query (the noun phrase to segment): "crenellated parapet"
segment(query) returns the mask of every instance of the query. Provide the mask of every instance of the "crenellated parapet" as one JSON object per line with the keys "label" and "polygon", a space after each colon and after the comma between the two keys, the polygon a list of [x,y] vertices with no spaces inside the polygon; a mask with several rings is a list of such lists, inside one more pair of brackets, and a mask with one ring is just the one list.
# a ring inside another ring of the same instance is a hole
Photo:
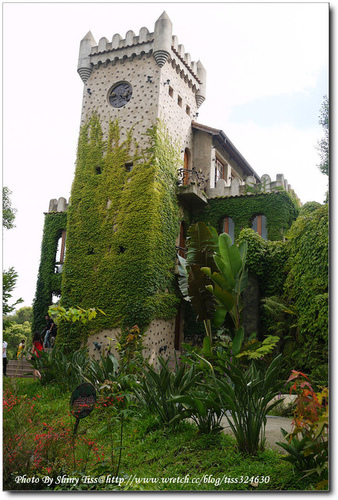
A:
{"label": "crenellated parapet", "polygon": [[146,55],[154,57],[157,65],[160,69],[166,64],[171,64],[176,71],[189,85],[196,87],[196,102],[198,107],[204,102],[206,95],[206,72],[201,62],[191,61],[191,57],[189,53],[185,52],[184,46],[178,42],[178,38],[172,34],[172,23],[165,11],[155,23],[154,31],[150,32],[146,27],[142,27],[137,35],[130,29],[126,34],[124,39],[120,34],[115,34],[110,41],[105,37],[102,37],[97,44],[91,32],[87,33],[80,43],[78,66],[77,70],[83,82],[86,83],[93,70],[102,65],[106,66],[110,64],[114,65],[123,60]]}
{"label": "crenellated parapet", "polygon": [[54,199],[50,200],[49,205],[48,213],[62,212],[66,212],[68,210],[69,202],[68,204],[66,199],[67,198],[61,197],[57,200],[58,199]]}
{"label": "crenellated parapet", "polygon": [[220,179],[216,184],[216,188],[209,188],[207,191],[208,198],[237,196],[252,195],[264,193],[268,193],[283,190],[289,192],[293,197],[298,198],[283,174],[276,174],[276,181],[272,181],[270,175],[265,174],[260,177],[260,182],[257,182],[254,176],[248,176],[242,183],[238,178],[230,179],[228,183],[224,179]]}

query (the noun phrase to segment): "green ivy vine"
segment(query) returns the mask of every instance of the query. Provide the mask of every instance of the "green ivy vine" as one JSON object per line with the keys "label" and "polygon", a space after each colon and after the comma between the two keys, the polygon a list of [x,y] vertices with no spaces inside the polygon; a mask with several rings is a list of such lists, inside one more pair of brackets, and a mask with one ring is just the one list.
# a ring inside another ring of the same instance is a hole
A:
{"label": "green ivy vine", "polygon": [[38,274],[35,297],[33,303],[33,311],[32,332],[41,332],[44,328],[46,323],[45,316],[52,301],[52,294],[61,295],[61,281],[62,275],[55,273],[55,261],[59,237],[66,228],[67,222],[67,212],[52,212],[45,215],[44,229],[43,234],[41,250],[41,257]]}
{"label": "green ivy vine", "polygon": [[266,215],[267,223],[268,240],[273,241],[282,240],[286,232],[297,217],[299,212],[299,207],[297,201],[286,191],[275,192],[233,197],[220,197],[210,199],[207,208],[199,212],[194,215],[194,221],[200,220],[216,228],[220,227],[221,222],[225,217],[229,217],[233,219],[235,227],[235,239],[237,239],[241,230],[247,228],[251,228],[252,221],[255,215]]}
{"label": "green ivy vine", "polygon": [[[147,132],[149,146],[141,151],[133,139],[133,129],[127,132],[126,139],[122,141],[118,121],[110,122],[107,137],[103,134],[99,115],[94,112],[80,131],[76,169],[68,212],[67,239],[67,250],[63,273],[61,305],[67,308],[80,306],[85,309],[93,307],[102,309],[106,315],[96,319],[90,327],[90,331],[94,332],[115,327],[129,328],[136,323],[142,330],[155,318],[168,319],[175,316],[179,300],[175,292],[174,266],[176,251],[176,241],[179,231],[179,213],[176,195],[176,172],[180,163],[179,150],[171,141],[162,123],[158,123]],[[85,332],[74,325],[60,322],[57,342],[75,349],[88,334],[89,329]]]}

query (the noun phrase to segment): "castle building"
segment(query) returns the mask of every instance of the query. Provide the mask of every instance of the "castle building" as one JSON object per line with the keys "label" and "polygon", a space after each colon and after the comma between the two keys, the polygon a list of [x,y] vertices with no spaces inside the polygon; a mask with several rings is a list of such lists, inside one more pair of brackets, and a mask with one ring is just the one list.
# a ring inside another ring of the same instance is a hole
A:
{"label": "castle building", "polygon": [[[103,36],[97,44],[90,31],[81,41],[77,71],[83,82],[82,112],[77,164],[70,201],[63,198],[51,200],[46,214],[38,279],[34,304],[34,329],[42,329],[44,316],[55,295],[65,307],[101,308],[106,316],[94,321],[96,325],[87,339],[91,352],[102,352],[122,329],[138,324],[145,330],[146,353],[154,361],[159,354],[169,355],[180,349],[183,334],[175,269],[176,253],[184,254],[186,232],[190,223],[201,220],[211,223],[221,232],[228,232],[234,240],[243,227],[252,227],[264,239],[281,240],[296,216],[296,197],[287,181],[279,174],[274,181],[267,175],[259,176],[223,131],[197,122],[198,111],[206,98],[206,71],[201,61],[195,62],[173,34],[173,26],[165,11],[155,23],[153,33],[143,26],[138,35],[129,30],[123,39],[118,33],[109,40]],[[61,338],[72,334],[68,330],[61,327]]]}

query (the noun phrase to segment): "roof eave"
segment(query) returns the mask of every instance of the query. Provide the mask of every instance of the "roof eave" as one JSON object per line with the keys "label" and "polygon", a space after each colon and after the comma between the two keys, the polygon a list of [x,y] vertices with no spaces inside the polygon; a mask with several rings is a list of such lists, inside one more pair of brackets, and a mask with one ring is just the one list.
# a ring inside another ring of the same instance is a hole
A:
{"label": "roof eave", "polygon": [[217,139],[227,152],[236,160],[239,165],[247,175],[253,175],[260,183],[260,177],[251,166],[243,156],[226,135],[221,129],[217,129],[203,125],[193,121],[192,123],[192,127],[210,134]]}

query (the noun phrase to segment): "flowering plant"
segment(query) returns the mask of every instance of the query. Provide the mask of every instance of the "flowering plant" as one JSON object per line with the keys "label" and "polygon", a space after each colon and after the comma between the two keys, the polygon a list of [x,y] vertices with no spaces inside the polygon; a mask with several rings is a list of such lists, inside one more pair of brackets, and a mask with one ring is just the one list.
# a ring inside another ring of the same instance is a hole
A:
{"label": "flowering plant", "polygon": [[290,389],[290,394],[295,392],[297,396],[296,403],[296,407],[293,418],[293,429],[291,433],[287,433],[283,428],[282,432],[287,442],[278,442],[277,444],[287,451],[288,455],[282,459],[291,462],[295,468],[300,471],[304,471],[306,475],[317,474],[320,480],[317,485],[317,489],[322,489],[328,484],[328,388],[322,388],[320,392],[315,392],[308,377],[304,373],[293,370],[287,382],[292,382]]}

